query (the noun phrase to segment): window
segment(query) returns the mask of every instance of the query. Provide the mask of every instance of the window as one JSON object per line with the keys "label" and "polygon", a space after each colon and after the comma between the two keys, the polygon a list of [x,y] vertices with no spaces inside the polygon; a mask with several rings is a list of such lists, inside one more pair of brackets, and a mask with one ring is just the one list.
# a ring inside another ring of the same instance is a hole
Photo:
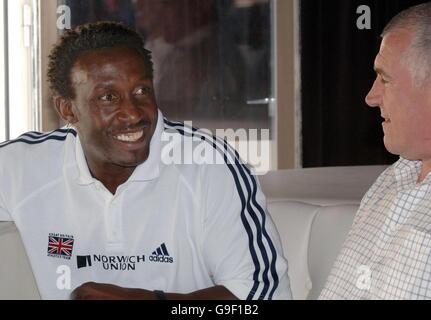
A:
{"label": "window", "polygon": [[7,7],[6,6],[6,2],[2,1],[0,4],[0,142],[6,140],[8,137],[8,123],[5,119],[8,117],[6,108],[8,96],[7,96],[6,91],[7,65],[7,56],[5,43],[5,39],[7,28],[6,29],[7,23],[6,16],[5,12]]}
{"label": "window", "polygon": [[0,140],[13,139],[25,132],[33,130],[40,130],[41,126],[40,119],[41,112],[39,79],[40,73],[39,37],[38,33],[39,27],[37,1],[25,0],[4,0],[1,4],[1,23],[0,72],[2,78],[0,90],[2,94],[0,105],[1,118],[0,123]]}

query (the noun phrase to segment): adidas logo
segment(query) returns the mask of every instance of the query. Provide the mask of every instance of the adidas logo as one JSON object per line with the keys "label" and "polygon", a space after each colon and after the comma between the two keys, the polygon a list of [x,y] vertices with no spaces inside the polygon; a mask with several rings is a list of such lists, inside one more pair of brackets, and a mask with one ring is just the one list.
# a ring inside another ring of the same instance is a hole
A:
{"label": "adidas logo", "polygon": [[169,256],[168,250],[167,249],[165,243],[163,243],[154,251],[153,251],[151,256],[149,257],[149,261],[155,262],[166,263],[173,263],[173,258]]}

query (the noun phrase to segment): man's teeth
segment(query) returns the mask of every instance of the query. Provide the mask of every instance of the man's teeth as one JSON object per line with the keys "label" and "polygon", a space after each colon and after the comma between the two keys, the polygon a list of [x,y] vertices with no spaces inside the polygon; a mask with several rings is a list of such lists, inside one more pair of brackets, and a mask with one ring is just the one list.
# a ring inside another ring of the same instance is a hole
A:
{"label": "man's teeth", "polygon": [[114,136],[115,139],[120,141],[127,142],[134,142],[140,139],[143,135],[143,131],[138,132],[126,134],[122,134]]}

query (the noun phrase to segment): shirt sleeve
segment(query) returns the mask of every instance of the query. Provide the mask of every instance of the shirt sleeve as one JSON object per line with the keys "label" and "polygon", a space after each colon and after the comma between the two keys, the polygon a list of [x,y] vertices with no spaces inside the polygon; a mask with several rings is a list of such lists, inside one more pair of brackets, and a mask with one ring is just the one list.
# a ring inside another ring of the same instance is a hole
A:
{"label": "shirt sleeve", "polygon": [[268,299],[292,299],[287,269],[287,261],[284,257],[279,236],[275,226],[266,210],[266,201],[256,177],[252,176],[247,167],[240,165],[213,165],[206,179],[207,183],[205,204],[204,239],[203,249],[205,260],[216,285],[223,285],[241,300]]}

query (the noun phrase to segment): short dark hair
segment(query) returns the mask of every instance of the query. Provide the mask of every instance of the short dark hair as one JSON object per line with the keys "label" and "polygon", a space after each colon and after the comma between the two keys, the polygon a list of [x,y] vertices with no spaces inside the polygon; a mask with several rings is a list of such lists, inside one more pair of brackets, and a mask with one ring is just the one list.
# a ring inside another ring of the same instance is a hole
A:
{"label": "short dark hair", "polygon": [[122,47],[135,49],[142,57],[147,70],[147,75],[153,79],[153,63],[151,57],[151,52],[144,48],[144,40],[137,32],[121,23],[115,22],[104,21],[95,23],[81,25],[64,33],[52,50],[49,56],[48,74],[48,79],[51,89],[57,94],[66,98],[74,98],[74,93],[72,85],[70,72],[80,54],[84,52],[107,48],[113,48]]}

